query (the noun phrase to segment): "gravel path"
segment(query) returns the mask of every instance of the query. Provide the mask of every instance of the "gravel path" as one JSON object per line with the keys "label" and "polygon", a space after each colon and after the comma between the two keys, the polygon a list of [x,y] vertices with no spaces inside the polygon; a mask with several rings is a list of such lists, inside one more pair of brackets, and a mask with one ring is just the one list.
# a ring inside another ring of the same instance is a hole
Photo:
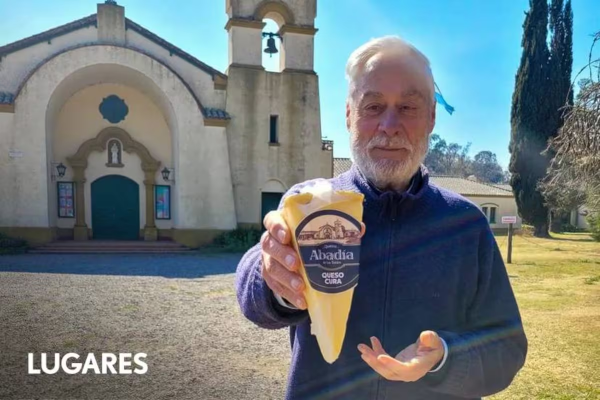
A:
{"label": "gravel path", "polygon": [[[241,315],[234,293],[233,276],[240,255],[139,255],[25,255],[0,257],[0,399],[264,399],[283,399],[289,362],[289,343],[287,330],[269,331],[254,326]],[[85,374],[69,375],[61,371],[53,375],[27,375],[27,353],[34,353],[39,367],[39,353],[49,354],[74,352],[85,358],[88,353],[95,353],[101,359],[100,353],[147,353],[148,372],[144,375],[103,375]]]}

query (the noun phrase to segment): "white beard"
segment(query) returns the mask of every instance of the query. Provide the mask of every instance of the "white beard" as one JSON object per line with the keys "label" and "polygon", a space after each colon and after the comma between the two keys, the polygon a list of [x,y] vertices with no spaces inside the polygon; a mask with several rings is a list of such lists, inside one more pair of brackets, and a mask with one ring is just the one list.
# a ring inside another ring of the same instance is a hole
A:
{"label": "white beard", "polygon": [[[356,134],[351,134],[351,149],[354,160],[360,170],[365,176],[370,181],[379,189],[384,190],[389,188],[397,190],[406,188],[410,180],[417,171],[424,160],[427,154],[429,142],[427,137],[418,144],[415,149],[407,140],[400,136],[395,136],[391,138],[384,134],[379,134],[373,137],[366,145],[359,142]],[[402,161],[388,159],[378,160],[373,160],[369,155],[369,150],[377,146],[389,146],[405,148],[409,155]]]}

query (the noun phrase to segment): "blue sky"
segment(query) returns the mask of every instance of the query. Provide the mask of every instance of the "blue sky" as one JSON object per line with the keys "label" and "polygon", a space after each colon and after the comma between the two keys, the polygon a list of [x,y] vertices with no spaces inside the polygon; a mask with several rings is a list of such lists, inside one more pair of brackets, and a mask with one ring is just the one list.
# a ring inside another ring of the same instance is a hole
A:
{"label": "blue sky", "polygon": [[[323,136],[335,141],[334,157],[350,157],[344,114],[346,87],[344,69],[347,58],[354,49],[371,38],[386,35],[400,35],[420,48],[431,60],[435,78],[445,98],[457,111],[451,116],[440,106],[435,131],[448,141],[464,144],[471,142],[471,155],[482,150],[490,150],[496,153],[502,166],[507,167],[509,159],[508,146],[510,135],[510,110],[515,74],[519,64],[524,13],[528,8],[528,0],[318,0],[317,33],[315,41],[315,69],[319,76]],[[228,63],[225,0],[164,1],[154,0],[116,0],[126,8],[126,16],[220,71],[226,71]],[[0,46],[97,12],[96,1],[70,0],[22,0],[0,0]],[[591,41],[590,34],[600,30],[600,0],[573,0],[574,18],[574,74],[586,64]]]}

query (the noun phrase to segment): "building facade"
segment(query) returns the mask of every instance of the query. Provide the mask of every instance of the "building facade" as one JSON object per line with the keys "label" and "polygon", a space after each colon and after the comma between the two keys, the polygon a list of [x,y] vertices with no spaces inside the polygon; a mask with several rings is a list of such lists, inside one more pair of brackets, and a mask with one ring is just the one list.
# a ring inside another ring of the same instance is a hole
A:
{"label": "building facade", "polygon": [[[103,239],[150,240],[170,239],[194,247],[210,241],[219,233],[239,227],[260,226],[265,213],[276,206],[284,192],[297,182],[312,178],[332,176],[332,146],[321,139],[318,77],[314,70],[316,0],[226,0],[229,65],[225,72],[218,71],[125,17],[125,8],[111,1],[97,5],[97,13],[0,48],[0,232],[26,239],[35,244],[64,239],[83,240]],[[264,18],[277,22],[281,39],[281,72],[267,72],[262,65]]]}

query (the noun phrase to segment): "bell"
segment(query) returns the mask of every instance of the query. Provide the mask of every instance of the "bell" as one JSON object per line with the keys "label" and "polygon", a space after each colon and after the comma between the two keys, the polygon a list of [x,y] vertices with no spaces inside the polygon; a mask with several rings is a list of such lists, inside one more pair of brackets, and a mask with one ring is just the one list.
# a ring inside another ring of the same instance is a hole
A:
{"label": "bell", "polygon": [[278,53],[278,51],[275,45],[275,40],[273,37],[269,37],[267,41],[267,48],[265,48],[264,52],[270,54],[272,58],[272,54]]}

